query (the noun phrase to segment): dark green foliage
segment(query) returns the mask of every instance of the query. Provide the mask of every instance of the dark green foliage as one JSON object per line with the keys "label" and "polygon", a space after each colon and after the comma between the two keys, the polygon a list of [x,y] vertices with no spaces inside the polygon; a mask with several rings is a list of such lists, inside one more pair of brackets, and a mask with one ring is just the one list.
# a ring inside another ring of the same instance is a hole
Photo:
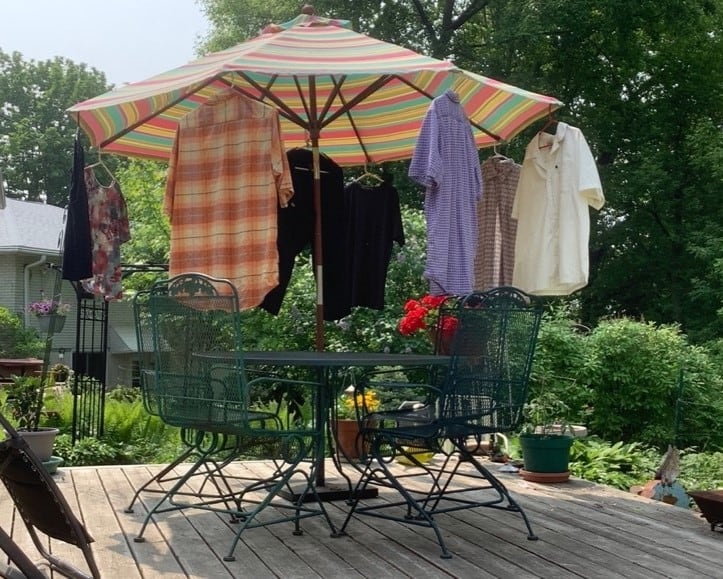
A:
{"label": "dark green foliage", "polygon": [[18,315],[13,313],[7,308],[0,306],[0,358],[16,358],[37,357],[41,356],[44,350],[44,342],[39,336],[37,330],[24,328],[22,318]]}
{"label": "dark green foliage", "polygon": [[621,442],[611,443],[593,437],[585,439],[575,439],[570,452],[570,461],[569,468],[572,475],[591,481],[615,487],[624,490],[628,490],[633,486],[652,479],[656,469],[660,464],[661,456],[658,452],[638,443],[631,443],[625,444]]}
{"label": "dark green foliage", "polygon": [[5,54],[0,49],[0,101],[3,105],[0,121],[0,160],[10,196],[23,199],[37,200],[46,198],[49,203],[62,207],[66,204],[70,166],[72,162],[72,144],[77,125],[64,110],[83,100],[103,93],[108,88],[104,75],[96,70],[61,57],[43,61],[25,61],[20,53]]}
{"label": "dark green foliage", "polygon": [[594,409],[590,423],[592,432],[608,440],[635,441],[663,448],[676,440],[676,402],[678,398],[680,374],[683,370],[685,407],[679,425],[679,445],[697,444],[703,447],[720,448],[723,442],[719,427],[723,410],[720,401],[723,390],[723,379],[702,348],[691,346],[677,326],[658,326],[624,318],[603,322],[586,338],[597,362],[588,378],[588,383],[594,394]]}

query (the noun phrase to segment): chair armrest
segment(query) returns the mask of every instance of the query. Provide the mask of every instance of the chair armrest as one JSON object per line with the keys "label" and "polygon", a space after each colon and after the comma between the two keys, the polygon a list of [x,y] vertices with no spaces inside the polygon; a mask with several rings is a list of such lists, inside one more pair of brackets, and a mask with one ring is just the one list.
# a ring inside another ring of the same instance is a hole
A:
{"label": "chair armrest", "polygon": [[[357,420],[362,422],[377,421],[388,421],[416,423],[421,421],[429,422],[437,418],[437,403],[442,394],[442,389],[433,384],[395,380],[383,380],[375,379],[370,381],[364,381],[354,385],[353,392],[346,394],[353,396],[354,403]],[[375,378],[383,373],[375,373]]]}

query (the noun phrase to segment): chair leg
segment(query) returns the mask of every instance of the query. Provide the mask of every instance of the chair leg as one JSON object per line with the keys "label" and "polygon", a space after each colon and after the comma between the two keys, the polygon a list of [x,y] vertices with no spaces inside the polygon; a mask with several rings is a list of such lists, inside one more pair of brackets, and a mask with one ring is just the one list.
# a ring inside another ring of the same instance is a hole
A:
{"label": "chair leg", "polygon": [[[158,503],[152,507],[146,515],[138,535],[134,538],[134,542],[140,543],[145,541],[143,535],[147,526],[154,514],[187,508],[194,505],[182,505],[173,503],[173,496],[179,493],[180,489],[195,475],[200,468],[205,466],[209,463],[207,454],[202,454],[202,456],[191,466],[187,472],[180,476],[170,490],[166,491],[164,495]],[[166,502],[169,506],[163,507]]]}
{"label": "chair leg", "polygon": [[492,505],[485,505],[494,508],[499,508],[520,514],[525,524],[528,531],[528,540],[534,541],[538,539],[532,528],[528,518],[524,510],[516,500],[512,496],[504,484],[490,471],[483,465],[470,453],[466,449],[462,443],[454,443],[459,452],[462,460],[473,465],[478,472],[482,475],[497,492],[503,500],[506,500],[508,506]]}
{"label": "chair leg", "polygon": [[179,477],[164,478],[170,473],[179,465],[184,462],[195,452],[195,448],[188,448],[171,463],[166,467],[143,484],[134,494],[129,504],[124,510],[125,513],[134,513],[134,505],[141,493],[145,492],[158,493],[164,493],[167,491],[152,489],[147,489],[151,484],[169,482],[178,478]]}
{"label": "chair leg", "polygon": [[[309,472],[299,467],[308,454],[302,450],[286,468],[282,468],[282,461],[275,461],[276,468],[271,477],[256,482],[243,489],[240,494],[239,502],[242,502],[244,496],[254,492],[266,492],[265,496],[260,500],[254,501],[255,507],[244,511],[244,516],[226,555],[222,559],[228,562],[236,561],[234,553],[243,532],[248,529],[286,522],[294,522],[293,535],[299,535],[303,534],[300,524],[301,519],[323,515],[332,532],[332,536],[336,535],[337,531],[324,505],[313,484],[316,472],[316,466],[312,466]],[[275,501],[281,491],[290,489],[292,479],[298,476],[302,478],[304,489],[293,503]],[[288,516],[282,516],[270,521],[259,522],[256,518],[259,513],[270,505],[279,510],[290,510],[294,512]],[[314,501],[306,501],[309,494],[313,497]],[[317,504],[309,507],[307,502]],[[249,500],[247,504],[253,502]]]}
{"label": "chair leg", "polygon": [[0,527],[0,548],[8,557],[13,565],[0,565],[0,576],[10,579],[46,579],[46,577],[4,530]]}
{"label": "chair leg", "polygon": [[[356,486],[349,510],[338,534],[343,535],[352,517],[365,514],[408,524],[427,526],[433,529],[442,551],[442,559],[451,557],[435,519],[436,515],[464,509],[485,507],[520,513],[528,532],[527,540],[537,540],[526,513],[500,480],[467,451],[463,441],[453,441],[455,448],[454,453],[448,454],[441,465],[429,466],[421,464],[405,452],[403,446],[392,440],[377,441],[372,444],[372,460],[368,462]],[[389,448],[393,448],[393,455],[401,454],[411,461],[419,470],[419,475],[427,477],[430,483],[422,490],[414,491],[406,487],[403,482],[391,469]],[[360,506],[359,492],[364,490],[368,485],[377,485],[394,489],[403,500],[379,505]],[[453,485],[453,479],[468,477],[477,481],[477,486]],[[474,491],[490,490],[493,494],[487,498],[481,498],[468,494]],[[406,516],[396,515],[383,511],[406,506]],[[463,472],[466,464],[472,465],[476,472]],[[387,452],[382,453],[379,449],[385,447]]]}
{"label": "chair leg", "polygon": [[[351,504],[351,508],[339,531],[336,536],[344,535],[346,527],[354,514],[368,514],[372,511],[387,508],[392,508],[405,505],[408,513],[403,517],[375,513],[377,517],[404,523],[430,527],[434,532],[441,549],[441,558],[448,559],[453,557],[447,548],[438,526],[432,515],[433,513],[426,507],[429,496],[420,503],[399,481],[389,467],[389,457],[384,457],[378,450],[380,445],[373,445],[372,452],[373,460],[369,462],[355,488]],[[385,486],[395,489],[401,496],[403,501],[381,506],[375,505],[359,507],[361,492],[370,484],[375,484],[375,481],[383,480]],[[438,478],[432,475],[432,489],[438,489]],[[406,455],[402,448],[398,446],[399,452]],[[427,473],[431,475],[427,468]]]}

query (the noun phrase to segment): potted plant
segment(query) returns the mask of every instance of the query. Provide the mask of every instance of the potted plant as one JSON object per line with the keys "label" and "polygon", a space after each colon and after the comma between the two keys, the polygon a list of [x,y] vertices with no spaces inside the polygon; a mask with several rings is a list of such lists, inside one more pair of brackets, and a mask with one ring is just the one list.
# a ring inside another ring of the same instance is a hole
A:
{"label": "potted plant", "polygon": [[545,392],[530,400],[525,406],[526,425],[519,438],[523,457],[524,468],[520,471],[521,477],[533,482],[566,482],[569,478],[569,454],[574,438],[565,420],[569,407],[553,393]]}
{"label": "potted plant", "polygon": [[44,390],[41,377],[35,376],[21,376],[13,375],[11,385],[3,391],[3,408],[16,423],[18,432],[24,437],[35,454],[44,463],[51,459],[54,442],[59,430],[51,427],[40,427],[39,423],[44,401]]}
{"label": "potted plant", "polygon": [[357,408],[363,408],[368,412],[374,412],[379,408],[380,402],[374,390],[367,390],[364,395],[360,394],[354,395],[352,386],[339,398],[337,409],[337,417],[335,423],[335,429],[337,447],[343,457],[350,459],[358,459],[362,453],[359,431],[359,423],[357,417]]}
{"label": "potted plant", "polygon": [[71,377],[73,373],[71,368],[65,364],[58,362],[50,369],[54,379],[55,384],[62,384],[66,383]]}
{"label": "potted plant", "polygon": [[[404,336],[409,336],[419,332],[426,332],[432,344],[437,347],[440,354],[449,354],[453,338],[459,321],[453,316],[445,315],[440,319],[440,308],[449,297],[444,295],[438,296],[426,295],[419,299],[409,299],[404,306],[404,315],[398,323],[398,331]],[[442,332],[438,337],[437,332]]]}
{"label": "potted plant", "polygon": [[52,330],[54,333],[62,331],[64,326],[66,317],[70,310],[70,305],[63,303],[59,300],[49,299],[45,298],[41,291],[42,299],[31,303],[28,307],[28,312],[36,316],[40,329],[45,332]]}

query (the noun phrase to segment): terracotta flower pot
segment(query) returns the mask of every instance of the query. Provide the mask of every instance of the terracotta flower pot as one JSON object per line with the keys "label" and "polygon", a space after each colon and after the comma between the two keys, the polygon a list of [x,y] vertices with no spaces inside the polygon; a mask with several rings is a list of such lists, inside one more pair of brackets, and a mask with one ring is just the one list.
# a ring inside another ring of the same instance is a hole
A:
{"label": "terracotta flower pot", "polygon": [[336,422],[336,440],[340,455],[349,459],[359,459],[361,452],[361,438],[358,437],[359,431],[359,423],[354,419],[338,419]]}

